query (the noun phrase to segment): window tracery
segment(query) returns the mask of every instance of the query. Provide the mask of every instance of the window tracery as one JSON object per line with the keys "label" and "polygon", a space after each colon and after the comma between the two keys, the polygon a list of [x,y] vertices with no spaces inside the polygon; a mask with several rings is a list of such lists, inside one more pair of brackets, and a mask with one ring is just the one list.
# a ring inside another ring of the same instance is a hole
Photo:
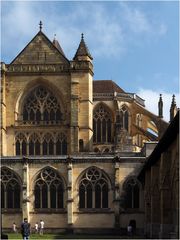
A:
{"label": "window tracery", "polygon": [[89,209],[98,208],[96,209],[104,208],[108,208],[108,193],[109,189],[108,186],[108,182],[103,172],[95,167],[92,167],[86,171],[82,177],[82,178],[79,185],[79,208],[82,209]]}
{"label": "window tracery", "polygon": [[64,208],[64,189],[63,182],[61,178],[57,172],[52,169],[48,167],[42,170],[37,177],[35,185],[35,191],[34,189],[35,195],[35,208],[37,209],[50,208],[55,209],[59,209]]}
{"label": "window tracery", "polygon": [[60,106],[57,100],[50,91],[43,87],[44,86],[40,86],[31,91],[31,92],[27,98],[24,105],[23,110],[23,121],[26,125],[26,123],[37,124],[43,123],[50,124],[56,124],[60,121],[62,120],[62,115],[61,111]]}
{"label": "window tracery", "polygon": [[21,190],[19,182],[16,175],[12,171],[7,168],[2,168],[1,171],[1,208],[4,209],[16,209],[20,208],[20,198]]}
{"label": "window tracery", "polygon": [[139,208],[140,194],[140,190],[139,185],[136,179],[132,178],[128,180],[125,184],[125,193],[126,191],[125,200],[126,208],[132,209],[133,208]]}
{"label": "window tracery", "polygon": [[129,126],[129,115],[128,110],[126,106],[122,106],[118,113],[117,114],[116,119],[116,123],[120,125],[120,128],[123,128],[127,130],[128,132]]}
{"label": "window tracery", "polygon": [[106,110],[106,108],[102,105],[100,105],[96,110],[94,113],[93,118],[93,141],[96,143],[104,143],[111,142],[112,138],[112,117],[110,112]]}
{"label": "window tracery", "polygon": [[60,132],[61,133],[25,133],[27,134],[21,133],[17,133],[15,139],[16,156],[17,155],[63,155],[67,154],[67,143],[66,136],[64,133]]}

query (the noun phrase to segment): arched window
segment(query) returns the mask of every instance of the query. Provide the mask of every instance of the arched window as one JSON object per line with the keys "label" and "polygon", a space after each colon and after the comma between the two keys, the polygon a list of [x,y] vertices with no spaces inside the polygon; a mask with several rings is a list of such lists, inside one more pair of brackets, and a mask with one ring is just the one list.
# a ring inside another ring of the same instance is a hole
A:
{"label": "arched window", "polygon": [[38,124],[42,123],[49,124],[56,124],[62,119],[62,115],[61,111],[60,106],[57,100],[50,91],[43,87],[44,86],[40,86],[31,91],[30,93],[26,99],[23,108],[23,119],[24,123]]}
{"label": "arched window", "polygon": [[120,124],[120,127],[126,129],[128,132],[129,126],[129,114],[127,109],[126,106],[122,106],[122,107],[118,113],[117,114],[116,119],[116,123]]}
{"label": "arched window", "polygon": [[34,133],[30,135],[29,142],[29,155],[40,155],[40,137],[35,133]]}
{"label": "arched window", "polygon": [[26,155],[27,153],[27,142],[25,134],[21,133],[20,133],[16,135],[15,139],[16,155]]}
{"label": "arched window", "polygon": [[67,141],[66,136],[62,133],[61,133],[57,135],[56,150],[56,155],[63,155],[67,154]]}
{"label": "arched window", "polygon": [[92,167],[86,171],[82,177],[82,178],[79,185],[79,208],[82,209],[87,209],[98,208],[96,209],[103,208],[108,208],[108,191],[109,193],[108,183],[107,179],[104,174],[101,170],[95,167]]}
{"label": "arched window", "polygon": [[47,167],[40,172],[36,180],[34,191],[35,197],[35,208],[38,209],[48,208],[55,209],[60,209],[64,207],[64,189],[63,182],[61,178],[57,172],[52,169],[48,167]]}
{"label": "arched window", "polygon": [[95,111],[93,115],[93,141],[96,143],[104,143],[111,142],[112,140],[112,117],[109,111],[107,111],[105,107],[102,105],[100,105]]}
{"label": "arched window", "polygon": [[125,202],[126,208],[139,208],[140,194],[140,190],[139,185],[136,179],[132,178],[133,179],[129,179],[125,184],[125,188],[124,186],[126,194],[125,197]]}
{"label": "arched window", "polygon": [[2,168],[1,171],[1,207],[7,209],[19,209],[20,207],[20,198],[21,190],[19,181],[15,173],[7,168]]}

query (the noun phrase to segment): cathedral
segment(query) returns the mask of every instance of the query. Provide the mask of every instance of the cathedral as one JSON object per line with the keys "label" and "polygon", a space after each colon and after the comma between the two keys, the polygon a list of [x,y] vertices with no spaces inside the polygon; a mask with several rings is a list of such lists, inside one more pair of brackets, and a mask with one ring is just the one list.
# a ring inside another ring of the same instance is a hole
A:
{"label": "cathedral", "polygon": [[152,152],[169,124],[163,120],[163,101],[161,95],[158,104],[158,116],[152,113],[146,109],[144,100],[134,93],[127,93],[111,80],[93,80],[93,60],[82,33],[79,45],[72,60],[67,58],[57,39],[49,40],[42,30],[41,21],[39,31],[10,64],[1,62],[1,192],[2,228],[6,230],[10,229],[14,221],[19,228],[23,219],[27,217],[32,226],[42,218],[45,223],[45,231],[50,232],[99,233],[123,233],[129,224],[133,225],[137,234],[144,234],[145,215],[144,192],[143,181],[139,180],[138,176],[148,157]]}

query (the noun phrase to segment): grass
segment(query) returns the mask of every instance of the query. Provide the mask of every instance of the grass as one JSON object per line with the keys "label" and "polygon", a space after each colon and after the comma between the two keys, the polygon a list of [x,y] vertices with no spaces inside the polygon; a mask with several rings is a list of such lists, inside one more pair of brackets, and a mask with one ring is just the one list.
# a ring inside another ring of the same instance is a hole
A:
{"label": "grass", "polygon": [[[30,239],[42,239],[46,240],[61,239],[126,239],[130,238],[126,236],[121,236],[117,235],[113,236],[109,235],[93,235],[69,234],[46,234],[42,235],[36,234],[31,234],[30,237]],[[13,239],[20,240],[20,239],[22,240],[22,235],[17,233],[7,233],[8,235],[8,239]],[[140,237],[136,236],[134,236],[133,239],[140,239]]]}

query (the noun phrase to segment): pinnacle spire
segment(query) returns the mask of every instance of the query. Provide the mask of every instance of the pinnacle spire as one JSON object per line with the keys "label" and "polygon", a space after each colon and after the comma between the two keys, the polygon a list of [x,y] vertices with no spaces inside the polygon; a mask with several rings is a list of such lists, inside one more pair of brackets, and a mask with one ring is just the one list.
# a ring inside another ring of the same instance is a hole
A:
{"label": "pinnacle spire", "polygon": [[88,57],[92,60],[93,59],[86,44],[84,40],[84,35],[82,32],[81,36],[81,40],[75,55],[73,59],[76,60],[78,60],[78,57]]}
{"label": "pinnacle spire", "polygon": [[172,100],[170,110],[170,123],[172,121],[175,116],[177,112],[177,108],[176,103],[175,96],[173,93]]}
{"label": "pinnacle spire", "polygon": [[65,56],[65,55],[57,39],[56,38],[56,34],[54,34],[53,44],[61,53],[62,54]]}
{"label": "pinnacle spire", "polygon": [[163,105],[162,94],[160,94],[158,105],[158,116],[161,118],[163,118]]}

